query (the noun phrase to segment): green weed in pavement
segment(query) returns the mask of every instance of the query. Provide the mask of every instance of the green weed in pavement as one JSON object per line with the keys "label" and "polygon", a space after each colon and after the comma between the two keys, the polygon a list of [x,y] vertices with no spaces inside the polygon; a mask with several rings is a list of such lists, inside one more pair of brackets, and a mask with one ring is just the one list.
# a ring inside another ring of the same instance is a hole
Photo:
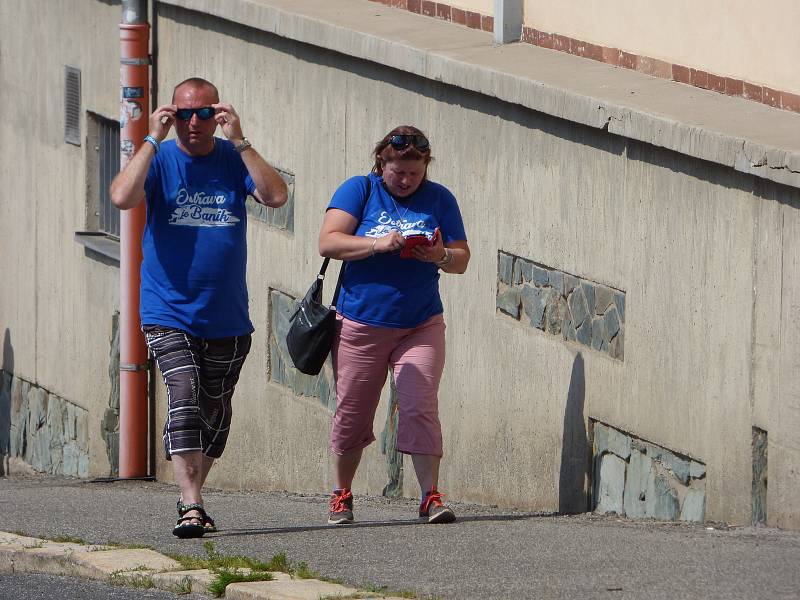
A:
{"label": "green weed in pavement", "polygon": [[34,547],[42,547],[46,541],[50,541],[60,543],[73,543],[83,545],[88,545],[88,543],[83,539],[67,535],[61,535],[51,538],[47,538],[36,536],[18,530],[10,533],[24,537],[29,537],[37,539],[37,545]]}
{"label": "green weed in pavement", "polygon": [[110,574],[108,581],[111,585],[121,586],[125,586],[143,589],[150,589],[155,587],[153,579],[149,574],[135,573],[136,569],[131,571],[117,571]]}
{"label": "green weed in pavement", "polygon": [[[303,561],[294,566],[288,559],[285,552],[278,552],[266,563],[242,556],[223,556],[215,550],[213,543],[209,541],[204,544],[207,555],[206,559],[177,555],[171,557],[177,560],[186,569],[209,569],[216,575],[209,587],[209,592],[216,597],[222,596],[227,585],[239,582],[268,581],[274,579],[270,572],[284,572],[297,579],[316,579],[332,583],[341,583],[341,580],[324,577],[309,568],[307,563]],[[251,571],[246,574],[245,569]]]}
{"label": "green weed in pavement", "polygon": [[275,579],[270,572],[262,571],[253,571],[247,574],[237,569],[230,570],[225,568],[221,568],[214,571],[215,577],[208,587],[208,591],[215,597],[221,597],[225,595],[225,589],[229,584],[243,582],[268,581]]}
{"label": "green weed in pavement", "polygon": [[381,596],[397,597],[409,599],[416,599],[417,595],[413,592],[407,590],[399,591],[390,590],[385,586],[379,586],[368,584],[361,588],[361,591],[370,594],[377,594]]}
{"label": "green weed in pavement", "polygon": [[86,541],[81,538],[76,537],[68,535],[62,535],[51,538],[51,541],[58,543],[71,543],[83,545],[89,545]]}
{"label": "green weed in pavement", "polygon": [[277,552],[272,558],[268,564],[266,570],[287,573],[289,573],[291,567],[285,552]]}
{"label": "green weed in pavement", "polygon": [[189,576],[185,576],[171,588],[171,591],[179,595],[184,595],[192,593],[192,581]]}
{"label": "green weed in pavement", "polygon": [[318,579],[319,575],[317,572],[310,570],[306,562],[301,562],[290,572],[293,576],[299,579]]}
{"label": "green weed in pavement", "polygon": [[217,552],[212,541],[205,541],[204,546],[206,558],[201,558],[185,555],[171,555],[169,556],[181,564],[183,570],[207,569],[214,574],[214,578],[208,587],[209,593],[216,597],[224,596],[227,585],[240,582],[268,581],[274,579],[269,571],[283,570],[288,564],[285,554],[277,555],[268,563],[240,555],[225,556]]}
{"label": "green weed in pavement", "polygon": [[143,544],[129,543],[118,542],[110,540],[104,545],[111,547],[115,549],[124,549],[128,550],[141,549],[156,550],[152,546]]}
{"label": "green weed in pavement", "polygon": [[315,579],[329,583],[340,584],[344,583],[339,579],[323,576],[317,572],[310,569],[309,568],[306,562],[300,562],[294,567],[290,567],[288,573],[293,577],[299,579]]}
{"label": "green weed in pavement", "polygon": [[207,569],[213,571],[223,569],[231,570],[238,569],[249,569],[253,571],[263,571],[278,570],[270,568],[270,563],[266,563],[247,557],[238,555],[228,556],[223,556],[216,551],[212,542],[206,541],[203,546],[208,557],[202,558],[187,555],[173,554],[167,555],[181,564],[183,570]]}

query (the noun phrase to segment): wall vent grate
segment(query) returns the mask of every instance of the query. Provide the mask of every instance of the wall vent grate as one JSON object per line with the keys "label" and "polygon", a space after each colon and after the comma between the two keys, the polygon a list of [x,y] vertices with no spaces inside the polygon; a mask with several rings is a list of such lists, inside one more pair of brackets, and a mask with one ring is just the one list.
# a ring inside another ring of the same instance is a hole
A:
{"label": "wall vent grate", "polygon": [[81,85],[81,73],[79,69],[73,67],[65,66],[65,93],[64,97],[65,107],[65,142],[79,146],[81,145],[80,136]]}

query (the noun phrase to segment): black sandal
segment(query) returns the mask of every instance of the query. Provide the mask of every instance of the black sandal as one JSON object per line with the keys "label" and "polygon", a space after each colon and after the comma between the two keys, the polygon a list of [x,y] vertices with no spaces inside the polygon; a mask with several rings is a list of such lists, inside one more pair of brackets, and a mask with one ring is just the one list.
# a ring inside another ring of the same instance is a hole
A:
{"label": "black sandal", "polygon": [[204,527],[205,533],[216,533],[218,530],[213,519],[208,515],[204,513],[203,515],[202,522]]}
{"label": "black sandal", "polygon": [[[206,533],[216,533],[218,530],[212,517],[207,514],[204,510],[201,511],[202,517],[202,523]],[[187,510],[192,510],[184,508],[188,505],[184,505],[180,498],[177,502],[177,508],[179,516],[183,516]]]}
{"label": "black sandal", "polygon": [[[181,539],[196,538],[202,537],[206,531],[204,524],[208,517],[203,509],[202,505],[194,503],[190,504],[182,504],[179,500],[178,507],[179,517],[172,533]],[[195,511],[200,512],[200,516],[186,516],[186,512]],[[201,521],[194,523],[191,521]]]}

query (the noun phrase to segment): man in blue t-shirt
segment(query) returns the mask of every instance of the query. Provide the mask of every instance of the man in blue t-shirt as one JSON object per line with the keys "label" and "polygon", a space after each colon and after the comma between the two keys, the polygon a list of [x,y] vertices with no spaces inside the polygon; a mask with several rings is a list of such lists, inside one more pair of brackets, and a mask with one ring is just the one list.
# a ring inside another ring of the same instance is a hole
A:
{"label": "man in blue t-shirt", "polygon": [[[231,400],[241,367],[249,351],[253,327],[249,319],[246,280],[246,199],[249,194],[265,206],[278,207],[287,201],[287,187],[277,172],[264,160],[243,135],[239,117],[231,105],[220,102],[217,87],[202,78],[190,78],[175,86],[171,103],[158,107],[149,118],[149,136],[111,185],[111,201],[122,210],[133,208],[146,199],[147,217],[142,243],[140,314],[145,340],[164,377],[169,405],[164,431],[165,451],[182,494],[178,502],[179,519],[172,533],[181,538],[198,537],[217,528],[204,509],[201,490],[212,464],[224,451],[231,420]],[[163,142],[174,124],[177,139]],[[218,124],[226,139],[213,137]]]}

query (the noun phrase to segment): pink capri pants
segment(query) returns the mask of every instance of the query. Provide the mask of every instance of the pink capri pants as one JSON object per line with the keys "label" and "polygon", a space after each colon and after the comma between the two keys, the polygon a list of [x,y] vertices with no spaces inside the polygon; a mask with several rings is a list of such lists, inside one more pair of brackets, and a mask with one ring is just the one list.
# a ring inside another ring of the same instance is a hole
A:
{"label": "pink capri pants", "polygon": [[331,451],[340,455],[362,449],[374,441],[373,422],[388,370],[392,369],[395,384],[399,414],[396,450],[403,453],[442,456],[442,441],[441,426],[438,416],[438,389],[445,362],[445,326],[443,315],[439,313],[413,328],[393,328],[370,326],[337,315],[336,332],[332,356],[337,392],[337,406],[331,434]]}

